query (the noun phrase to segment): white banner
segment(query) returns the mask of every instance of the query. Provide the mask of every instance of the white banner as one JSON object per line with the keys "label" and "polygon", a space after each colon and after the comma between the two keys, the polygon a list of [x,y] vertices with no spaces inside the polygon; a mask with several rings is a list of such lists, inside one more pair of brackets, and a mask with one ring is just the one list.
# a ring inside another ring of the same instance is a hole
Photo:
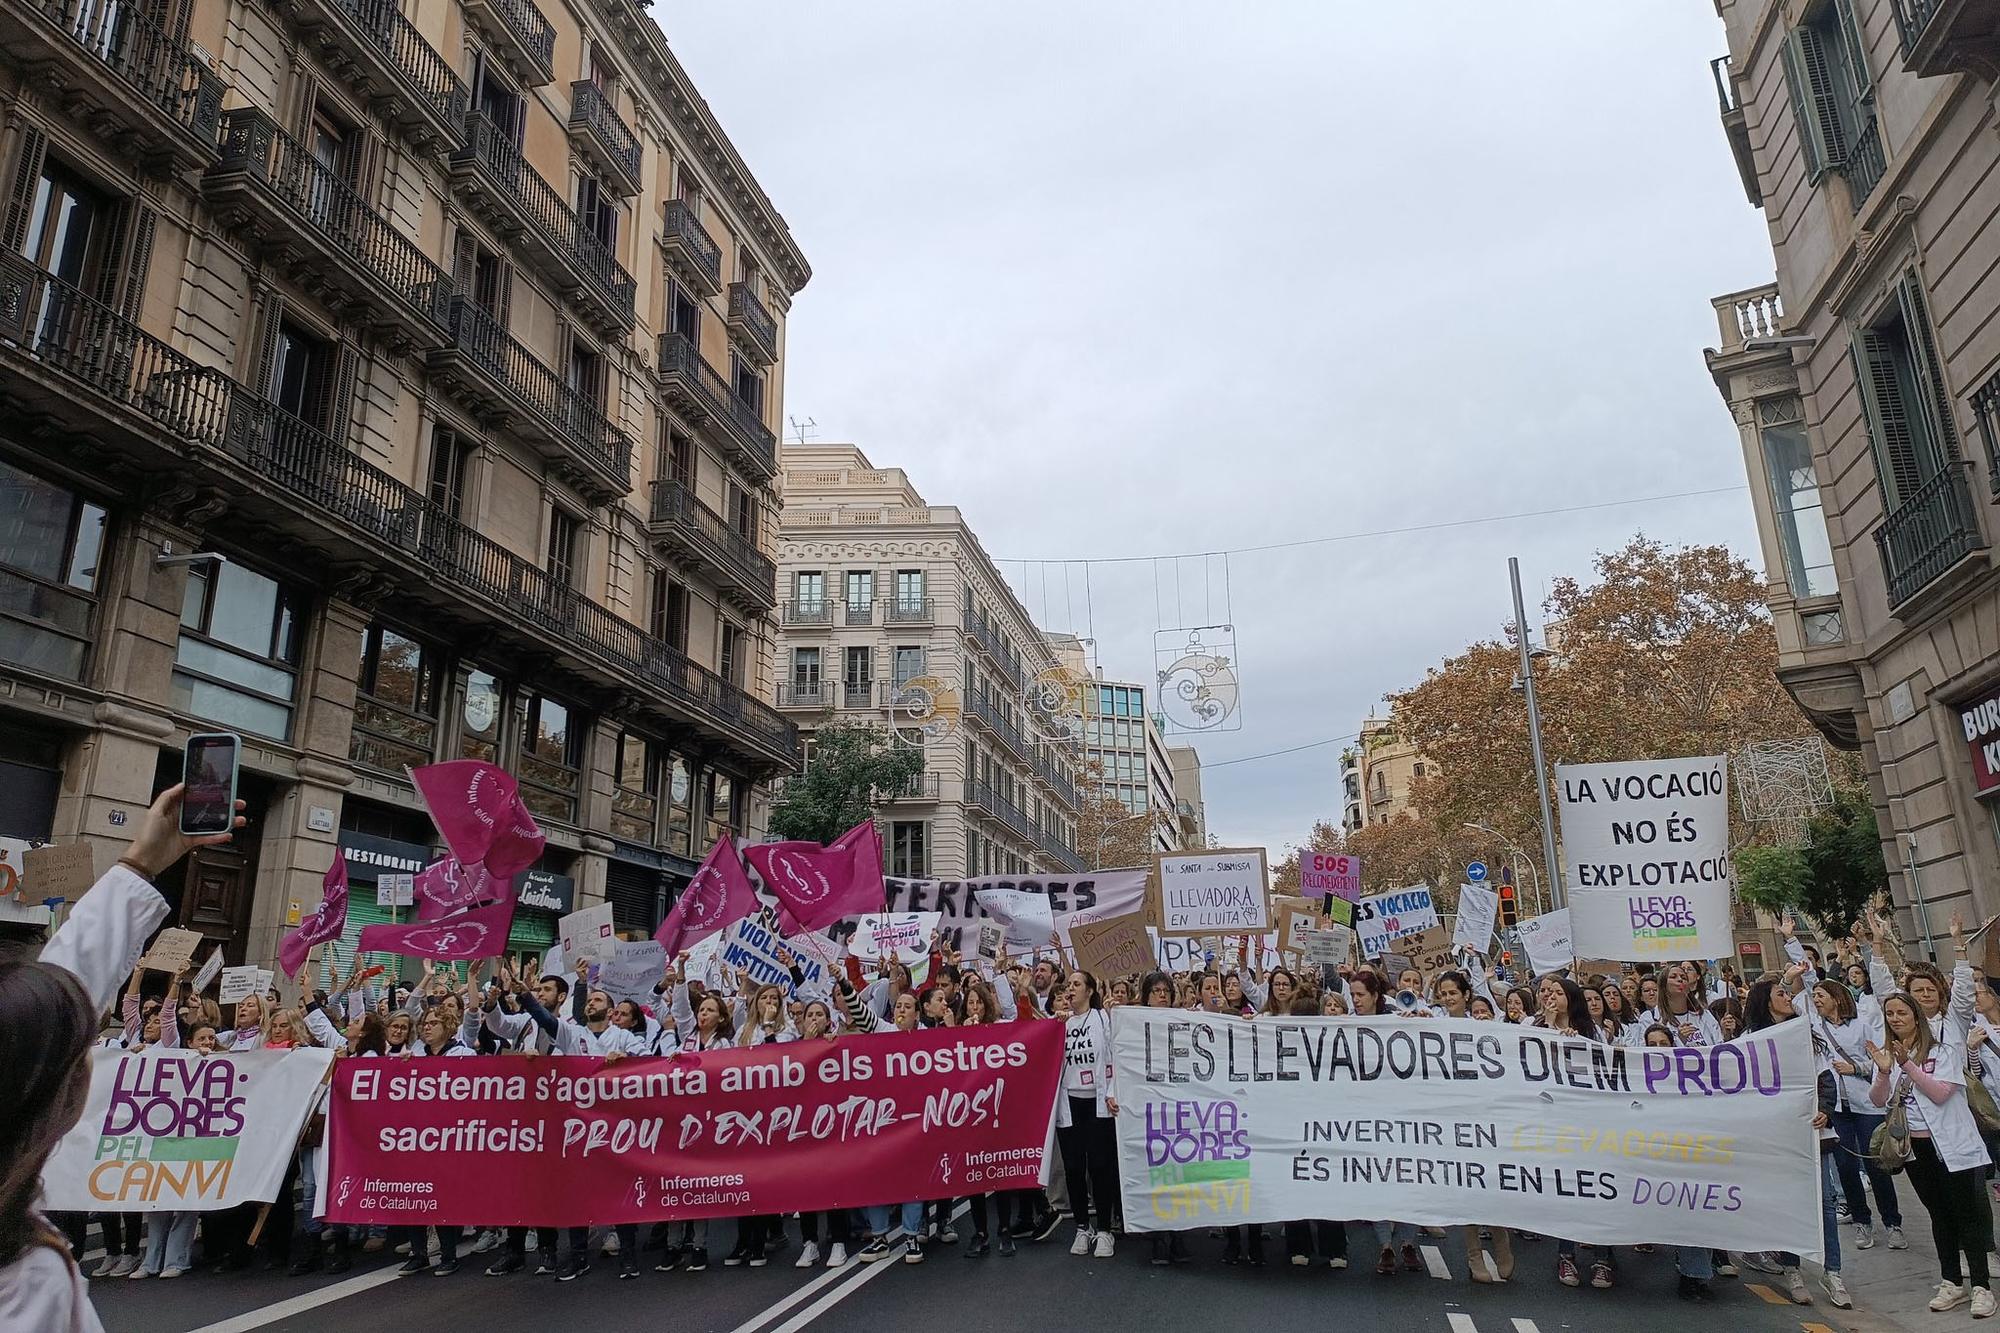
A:
{"label": "white banner", "polygon": [[1004,942],[1009,952],[1017,955],[1052,946],[1054,931],[1053,909],[1048,895],[1040,891],[1015,887],[986,886],[974,891],[977,903],[987,916],[1002,925]]}
{"label": "white banner", "polygon": [[849,942],[850,955],[863,961],[878,961],[888,957],[911,967],[924,960],[930,952],[932,933],[938,929],[938,915],[934,913],[867,914],[859,919],[859,927]]}
{"label": "white banner", "polygon": [[1112,1012],[1120,1169],[1127,1227],[1137,1230],[1180,1230],[1319,1217],[1393,1217],[1417,1225],[1499,1224],[1602,1244],[1679,1244],[1743,1250],[1789,1248],[1818,1258],[1822,1246],[1814,1062],[1805,1020],[1795,1019],[1737,1042],[1708,1049],[1622,1048],[1490,1020],[1238,1018],[1127,1004]]}
{"label": "white banner", "polygon": [[655,1002],[655,987],[661,982],[667,960],[664,945],[655,940],[617,941],[615,957],[598,965],[596,986],[605,991],[614,1001],[630,999],[648,1006]]}
{"label": "white banner", "polygon": [[1490,951],[1497,915],[1498,897],[1495,892],[1470,884],[1462,884],[1459,893],[1457,914],[1452,941],[1453,948],[1465,948],[1482,955]]}
{"label": "white banner", "polygon": [[43,1171],[46,1208],[58,1211],[153,1212],[214,1210],[246,1202],[275,1200],[304,1122],[334,1057],[332,1051],[317,1047],[207,1056],[155,1047],[138,1054],[100,1048],[92,1051],[89,1097],[81,1119],[60,1142]]}
{"label": "white banner", "polygon": [[1538,973],[1550,973],[1573,966],[1576,955],[1573,945],[1570,909],[1566,908],[1518,921],[1517,928],[1522,946],[1534,971]]}
{"label": "white banner", "polygon": [[[885,880],[887,910],[891,912],[939,912],[942,945],[969,957],[977,953],[979,924],[992,918],[978,900],[979,891],[991,888],[1039,893],[1048,897],[1054,930],[1065,949],[1071,946],[1069,931],[1074,923],[1093,923],[1144,909],[1149,870],[1128,868],[1089,872],[1074,877],[994,876],[963,880],[910,879],[890,877]],[[852,917],[832,928],[841,939],[853,933],[855,921]]]}
{"label": "white banner", "polygon": [[1653,961],[1731,957],[1734,949],[1730,918],[1731,872],[1728,843],[1728,794],[1725,756],[1557,767],[1562,838],[1576,950],[1584,957],[1612,960]]}
{"label": "white banner", "polygon": [[1357,905],[1356,928],[1363,958],[1376,958],[1386,952],[1389,944],[1407,935],[1418,934],[1440,924],[1430,888],[1425,885],[1416,885],[1361,899]]}
{"label": "white banner", "polygon": [[[721,941],[713,949],[707,968],[710,975],[718,965],[743,972],[747,987],[772,984],[782,987],[789,997],[795,986],[789,969],[776,957],[779,948],[786,948],[805,979],[805,988],[810,994],[830,994],[831,980],[816,951],[797,941],[786,941],[765,919],[745,917],[712,939]],[[696,946],[690,956],[690,975],[697,968],[702,946]]]}

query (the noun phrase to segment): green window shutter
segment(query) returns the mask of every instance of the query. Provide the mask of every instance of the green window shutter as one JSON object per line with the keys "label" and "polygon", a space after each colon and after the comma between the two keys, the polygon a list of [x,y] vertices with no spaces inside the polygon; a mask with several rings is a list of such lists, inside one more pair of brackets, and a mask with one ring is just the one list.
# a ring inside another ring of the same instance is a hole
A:
{"label": "green window shutter", "polygon": [[1788,83],[1793,94],[1794,110],[1805,151],[1811,183],[1816,184],[1829,171],[1842,167],[1846,161],[1847,137],[1840,113],[1838,92],[1830,62],[1831,57],[1821,33],[1812,27],[1802,26],[1791,32],[1783,48]]}
{"label": "green window shutter", "polygon": [[1875,330],[1857,330],[1851,347],[1864,415],[1884,499],[1885,511],[1891,512],[1926,479],[1919,465],[1918,427],[1913,423],[1903,395],[1897,370],[1895,341]]}
{"label": "green window shutter", "polygon": [[1870,101],[1873,91],[1863,38],[1863,30],[1856,16],[1852,0],[1833,0],[1847,68],[1857,104]]}
{"label": "green window shutter", "polygon": [[1924,424],[1929,448],[1922,461],[1934,473],[1959,456],[1958,439],[1952,412],[1952,404],[1936,349],[1921,282],[1915,271],[1906,273],[1898,286],[1898,297],[1909,353],[1911,376],[1917,388],[1915,407]]}

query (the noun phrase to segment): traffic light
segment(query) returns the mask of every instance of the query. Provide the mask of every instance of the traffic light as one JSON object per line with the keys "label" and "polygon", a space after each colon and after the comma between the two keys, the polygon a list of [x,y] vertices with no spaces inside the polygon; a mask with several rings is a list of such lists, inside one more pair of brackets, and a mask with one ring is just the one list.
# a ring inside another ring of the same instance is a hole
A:
{"label": "traffic light", "polygon": [[1498,890],[1499,922],[1502,929],[1514,928],[1518,923],[1518,906],[1515,886],[1510,882],[1503,882]]}

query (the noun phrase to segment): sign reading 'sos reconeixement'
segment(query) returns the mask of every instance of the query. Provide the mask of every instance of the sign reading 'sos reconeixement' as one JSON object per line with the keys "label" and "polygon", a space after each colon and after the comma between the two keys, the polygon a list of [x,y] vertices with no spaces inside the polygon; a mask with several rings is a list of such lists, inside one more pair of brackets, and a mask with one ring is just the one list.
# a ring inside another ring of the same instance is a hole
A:
{"label": "sign reading 'sos reconeixement'", "polygon": [[1729,912],[1731,885],[1725,756],[1556,767],[1574,946],[1577,956],[1638,961],[1718,958],[1733,952]]}

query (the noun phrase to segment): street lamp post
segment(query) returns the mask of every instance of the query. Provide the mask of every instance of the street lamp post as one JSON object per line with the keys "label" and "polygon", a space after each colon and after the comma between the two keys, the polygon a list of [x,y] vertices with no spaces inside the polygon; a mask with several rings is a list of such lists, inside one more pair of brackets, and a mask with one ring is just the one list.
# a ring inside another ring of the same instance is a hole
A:
{"label": "street lamp post", "polygon": [[1549,868],[1550,899],[1558,909],[1567,904],[1560,868],[1556,860],[1554,827],[1546,777],[1546,768],[1528,632],[1521,588],[1518,558],[1509,557],[1509,571],[1524,693],[1529,725],[1534,778],[1540,808],[1544,861]]}
{"label": "street lamp post", "polygon": [[1537,914],[1545,912],[1547,908],[1540,875],[1533,860],[1522,850],[1497,829],[1479,823],[1467,822],[1463,827],[1487,834],[1501,843],[1535,878],[1535,898]]}

